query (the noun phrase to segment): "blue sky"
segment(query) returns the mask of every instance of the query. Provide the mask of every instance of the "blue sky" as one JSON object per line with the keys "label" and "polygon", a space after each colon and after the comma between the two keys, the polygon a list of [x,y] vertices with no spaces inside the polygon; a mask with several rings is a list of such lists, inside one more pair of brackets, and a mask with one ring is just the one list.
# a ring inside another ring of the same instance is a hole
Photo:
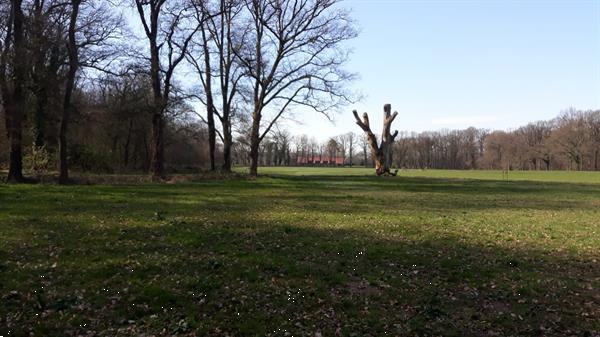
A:
{"label": "blue sky", "polygon": [[298,112],[295,119],[304,123],[286,122],[286,127],[295,134],[305,133],[322,140],[340,133],[361,130],[352,122],[351,109],[369,112],[376,132],[380,132],[382,107],[385,102],[400,113],[395,123],[395,129],[413,131],[465,128],[471,126],[493,129],[509,129],[537,120],[554,118],[562,110],[572,106],[578,109],[600,109],[600,0],[540,1],[453,1],[347,0],[342,5],[352,9],[352,14],[361,30],[359,37],[349,43],[354,51],[347,69],[359,74],[360,79],[351,86],[365,95],[364,100],[336,114],[334,125],[314,112]]}

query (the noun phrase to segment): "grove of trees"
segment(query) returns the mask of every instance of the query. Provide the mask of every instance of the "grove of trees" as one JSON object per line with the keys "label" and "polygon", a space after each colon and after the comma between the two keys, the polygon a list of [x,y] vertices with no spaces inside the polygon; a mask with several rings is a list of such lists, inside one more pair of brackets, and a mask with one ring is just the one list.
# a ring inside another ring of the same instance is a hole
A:
{"label": "grove of trees", "polygon": [[510,131],[494,131],[471,128],[463,130],[447,130],[432,132],[401,134],[395,145],[395,163],[397,167],[418,168],[461,169],[562,170],[600,170],[600,143],[597,130],[600,126],[600,110],[579,111],[569,108],[553,120],[534,122]]}
{"label": "grove of trees", "polygon": [[147,171],[156,179],[162,179],[167,171],[190,169],[209,162],[209,168],[215,170],[219,161],[222,170],[231,171],[235,134],[248,140],[251,174],[255,175],[262,143],[281,119],[296,106],[307,106],[328,116],[335,107],[353,100],[345,85],[355,77],[343,69],[348,57],[343,43],[357,35],[348,13],[337,4],[338,0],[98,0],[3,0],[0,4],[0,92],[3,136],[0,142],[0,166],[8,166],[8,182],[27,182],[24,171],[57,170],[59,183],[68,183],[70,169],[118,172]]}

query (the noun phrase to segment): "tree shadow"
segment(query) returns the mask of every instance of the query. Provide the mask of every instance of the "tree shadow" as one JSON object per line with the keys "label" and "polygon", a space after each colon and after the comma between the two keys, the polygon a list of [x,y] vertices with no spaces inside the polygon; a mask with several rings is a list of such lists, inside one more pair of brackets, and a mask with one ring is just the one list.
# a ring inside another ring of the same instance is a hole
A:
{"label": "tree shadow", "polygon": [[380,212],[411,211],[431,211],[436,212],[510,209],[508,210],[585,210],[599,206],[600,185],[528,182],[511,182],[476,180],[456,180],[421,178],[335,177],[303,177],[288,176],[253,181],[242,180],[224,181],[208,181],[177,185],[152,184],[142,185],[95,186],[46,186],[16,187],[20,191],[16,194],[11,186],[0,186],[0,211],[19,216],[31,216],[36,214],[59,213],[69,214],[80,211],[91,212],[101,217],[132,212],[151,213],[169,211],[184,214],[196,211],[189,205],[213,211],[245,212],[258,209],[268,212],[277,207],[296,208],[300,211],[331,212],[345,214],[372,214],[374,205],[380,206]]}
{"label": "tree shadow", "polygon": [[600,273],[597,255],[583,256],[575,252],[553,252],[522,247],[510,249],[501,245],[484,245],[466,241],[459,234],[420,240],[382,236],[366,230],[332,228],[255,220],[259,216],[249,211],[245,221],[228,221],[227,216],[209,221],[158,222],[144,226],[104,226],[67,221],[63,222],[16,220],[10,224],[28,234],[17,243],[0,249],[0,295],[0,332],[10,331],[10,336],[35,335],[207,335],[222,336],[309,335],[378,336],[382,335],[429,336],[537,335],[544,336],[593,335],[599,332],[600,298],[597,292]]}

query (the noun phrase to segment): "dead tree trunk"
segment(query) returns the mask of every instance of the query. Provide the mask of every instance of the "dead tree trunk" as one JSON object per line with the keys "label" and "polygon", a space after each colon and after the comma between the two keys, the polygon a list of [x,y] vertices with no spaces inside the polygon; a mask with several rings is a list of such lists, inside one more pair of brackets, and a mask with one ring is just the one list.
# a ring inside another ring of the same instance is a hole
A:
{"label": "dead tree trunk", "polygon": [[376,137],[371,130],[368,116],[366,112],[362,115],[362,120],[360,119],[356,110],[353,111],[354,116],[357,124],[366,134],[373,160],[375,164],[376,175],[390,175],[395,176],[397,173],[397,169],[393,174],[390,170],[392,163],[392,145],[399,131],[395,131],[392,135],[390,132],[391,125],[398,113],[397,112],[391,113],[391,104],[384,104],[384,116],[382,138],[381,142],[379,145]]}

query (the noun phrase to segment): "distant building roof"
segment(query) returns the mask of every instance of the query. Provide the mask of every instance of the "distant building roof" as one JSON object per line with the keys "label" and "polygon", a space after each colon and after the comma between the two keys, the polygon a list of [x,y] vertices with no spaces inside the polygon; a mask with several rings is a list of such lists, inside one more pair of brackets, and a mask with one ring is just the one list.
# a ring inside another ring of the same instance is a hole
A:
{"label": "distant building roof", "polygon": [[334,163],[337,165],[343,165],[344,163],[344,157],[341,156],[331,157],[327,155],[322,155],[324,156],[298,156],[297,161],[298,164],[330,164]]}

